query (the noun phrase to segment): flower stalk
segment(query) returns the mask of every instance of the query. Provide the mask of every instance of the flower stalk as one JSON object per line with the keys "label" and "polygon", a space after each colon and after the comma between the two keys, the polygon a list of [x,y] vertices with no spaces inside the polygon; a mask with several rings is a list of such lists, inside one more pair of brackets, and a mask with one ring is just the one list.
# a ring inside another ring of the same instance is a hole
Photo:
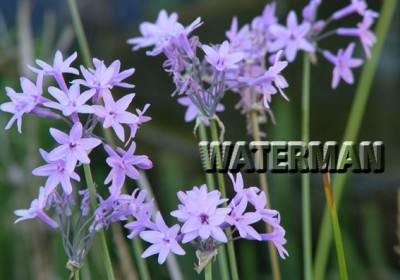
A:
{"label": "flower stalk", "polygon": [[[225,246],[224,248],[223,246],[219,248],[219,252],[217,256],[220,271],[220,275],[222,279],[229,279],[229,273],[226,253]],[[207,130],[206,132],[206,127],[203,121],[200,121],[198,128],[199,137],[200,141],[208,141]],[[205,172],[206,179],[207,185],[210,191],[215,189],[215,187],[214,174]],[[209,157],[209,155],[201,155],[207,168],[211,168],[211,163]],[[206,267],[206,272],[209,268],[211,271],[211,264],[209,263]],[[205,276],[206,278],[207,276],[205,271]],[[218,159],[217,161],[217,167],[218,165]]]}
{"label": "flower stalk", "polygon": [[205,270],[205,280],[212,280],[212,263],[211,261],[206,265]]}
{"label": "flower stalk", "polygon": [[[273,279],[276,280],[280,280],[281,276],[278,258],[278,255],[274,246],[273,243],[268,243],[272,271]],[[256,141],[261,141],[259,123],[257,119],[257,111],[253,110],[254,111],[249,112],[252,124],[253,132],[253,139]],[[266,174],[262,173],[259,173],[259,179],[261,190],[265,192],[266,194],[267,203],[268,207],[271,207],[269,191],[268,190],[268,185],[267,181]],[[262,154],[258,152],[258,164],[262,165]],[[266,224],[267,231],[272,233],[272,227],[268,224]]]}
{"label": "flower stalk", "polygon": [[[301,175],[302,189],[302,207],[303,241],[304,274],[304,279],[312,280],[312,248],[311,235],[312,231],[311,226],[311,214],[310,191],[310,177],[309,173],[305,173]],[[302,93],[302,130],[301,139],[303,143],[308,143],[309,139],[310,108],[310,64],[309,57],[308,53],[303,53],[303,77],[302,84],[303,82]]]}
{"label": "flower stalk", "polygon": [[[115,279],[111,261],[107,244],[105,236],[104,229],[100,230],[99,235],[102,250],[102,254],[103,262],[105,267],[107,278],[107,279],[111,280]],[[90,195],[91,205],[93,212],[96,208],[97,210],[96,194],[94,185],[91,171],[90,166],[89,164],[83,164],[84,171],[86,183],[88,187]]]}
{"label": "flower stalk", "polygon": [[[224,177],[222,173],[217,171],[222,168],[222,162],[220,150],[218,146],[216,146],[216,157],[217,177],[218,189],[223,197],[226,197],[226,193]],[[238,272],[237,268],[236,255],[233,243],[229,242],[227,245],[228,252],[228,256],[230,267],[231,275],[233,280],[239,280]],[[216,141],[220,140],[218,136],[217,125],[215,118],[210,120],[211,140]],[[229,227],[226,232],[229,237],[231,234],[231,230]],[[222,205],[226,206],[226,202]]]}

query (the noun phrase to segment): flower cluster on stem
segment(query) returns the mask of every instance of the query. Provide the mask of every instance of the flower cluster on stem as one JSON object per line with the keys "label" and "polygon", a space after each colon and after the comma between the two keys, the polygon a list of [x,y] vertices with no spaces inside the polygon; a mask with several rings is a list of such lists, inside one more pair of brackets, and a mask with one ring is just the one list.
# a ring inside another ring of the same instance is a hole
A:
{"label": "flower cluster on stem", "polygon": [[[144,155],[135,155],[136,146],[134,137],[139,126],[151,119],[143,115],[149,106],[147,104],[143,110],[137,110],[138,115],[127,111],[134,96],[133,92],[115,102],[112,91],[114,87],[133,88],[134,86],[123,81],[134,73],[134,68],[120,72],[120,61],[115,61],[108,67],[101,60],[93,59],[94,69],[80,67],[80,71],[71,65],[77,57],[76,52],[64,60],[61,52],[57,51],[52,65],[40,60],[35,61],[39,68],[28,66],[37,76],[35,83],[24,77],[21,78],[21,94],[10,88],[5,89],[10,101],[0,105],[1,110],[13,114],[6,127],[8,130],[16,121],[18,132],[22,133],[22,120],[25,115],[32,115],[64,121],[64,129],[60,130],[52,127],[49,131],[57,146],[51,151],[39,150],[45,164],[32,170],[33,175],[45,177],[47,182],[39,190],[39,197],[33,200],[29,208],[15,211],[18,218],[15,223],[28,219],[39,218],[52,227],[61,231],[65,250],[69,258],[69,264],[79,268],[83,264],[94,236],[100,229],[108,227],[111,223],[125,219],[132,214],[140,197],[135,197],[136,191],[131,195],[120,194],[126,176],[137,180],[140,175],[137,169],[150,169],[153,163]],[[103,146],[108,157],[105,161],[111,169],[109,175],[105,178],[104,185],[110,184],[108,197],[104,198],[97,193],[92,194],[98,203],[97,208],[91,210],[90,192],[79,176],[81,165],[91,163],[91,150]],[[106,128],[111,127],[124,145],[130,145],[127,151],[114,144],[108,143],[94,132],[98,124]],[[44,87],[44,77],[52,77],[57,86]],[[84,77],[72,80],[69,84],[65,79],[66,75],[78,75],[81,73]],[[78,213],[78,219],[71,219],[74,213]],[[130,130],[129,137],[125,137],[125,130]]]}

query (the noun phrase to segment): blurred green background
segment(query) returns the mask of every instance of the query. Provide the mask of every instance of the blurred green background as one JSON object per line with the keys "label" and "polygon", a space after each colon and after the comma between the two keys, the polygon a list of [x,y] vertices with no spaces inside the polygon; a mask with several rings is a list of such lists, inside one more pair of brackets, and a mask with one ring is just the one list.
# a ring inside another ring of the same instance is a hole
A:
{"label": "blurred green background", "polygon": [[[123,70],[134,66],[136,72],[128,81],[135,84],[136,95],[132,108],[141,108],[147,103],[151,104],[148,114],[153,120],[143,125],[136,137],[138,154],[147,154],[155,166],[147,173],[163,213],[168,213],[175,209],[178,202],[176,192],[205,182],[197,146],[197,140],[192,133],[194,124],[183,122],[184,110],[170,95],[173,90],[171,78],[162,68],[163,57],[147,57],[144,50],[132,53],[125,40],[139,35],[138,26],[141,21],[154,21],[160,9],[178,12],[180,22],[186,25],[200,15],[205,24],[194,32],[203,43],[221,43],[225,38],[225,32],[230,26],[232,17],[236,15],[241,26],[261,13],[266,2],[258,0],[174,0],[170,1],[152,0],[147,1],[127,0],[110,1],[104,0],[78,1],[83,23],[88,36],[92,56],[104,60],[107,65],[116,59],[121,60]],[[400,241],[396,236],[396,228],[400,228],[397,199],[400,186],[400,126],[399,117],[400,59],[399,8],[398,5],[379,63],[358,140],[383,141],[386,147],[385,162],[386,168],[383,174],[352,174],[346,186],[339,214],[350,279],[400,279],[399,255],[393,249]],[[69,273],[65,268],[66,258],[62,248],[60,236],[37,220],[14,224],[14,209],[27,208],[45,180],[31,175],[31,170],[42,164],[37,147],[51,148],[53,144],[48,132],[52,121],[25,117],[22,136],[14,129],[0,132],[0,279],[66,279]],[[7,85],[19,91],[19,77],[30,75],[25,66],[36,58],[51,62],[57,48],[68,54],[79,50],[73,31],[66,1],[0,1],[0,104],[7,100],[4,89]],[[330,88],[332,67],[321,58],[317,66],[312,66],[311,97],[311,139],[321,141],[341,141],[356,87],[341,83],[336,91]],[[283,279],[302,279],[301,191],[299,174],[274,174],[268,173],[272,207],[280,211],[288,242],[286,247],[291,257],[280,262]],[[268,134],[267,140],[300,140],[301,59],[297,58],[283,73],[291,86],[285,91],[291,102],[276,97],[271,105],[276,119],[276,126],[269,122],[261,128]],[[267,245],[248,241],[235,242],[241,279],[269,279],[270,274]],[[219,115],[227,130],[224,139],[234,141],[251,141],[246,132],[245,117],[233,108],[238,99],[235,94],[227,94],[224,100],[226,111]],[[316,243],[325,202],[321,176],[311,174],[313,245]],[[98,242],[95,242],[88,260],[92,279],[105,279]],[[277,17],[284,24],[288,11],[294,9],[299,16],[307,1],[286,0],[277,2]],[[185,245],[186,256],[178,258],[186,279],[200,279],[192,269],[196,259],[193,250]],[[107,234],[114,264],[119,279],[132,279],[126,276],[120,253],[113,246],[117,241],[110,229]],[[348,1],[323,1],[319,13],[319,18],[326,18],[334,11],[346,5]],[[149,263],[154,280],[168,278],[166,267],[158,265],[154,256]],[[335,53],[338,48],[347,46],[349,40],[335,37],[320,43]],[[101,185],[109,169],[99,160],[94,163],[95,180]],[[336,256],[332,249],[326,279],[338,279]],[[254,174],[245,174],[245,186],[258,185],[258,177]],[[0,112],[0,127],[4,127],[11,115]],[[368,1],[372,9],[379,11],[382,1]],[[359,18],[354,16],[344,21],[346,25],[354,25]],[[364,57],[358,45],[355,56]],[[355,69],[356,82],[361,69]],[[122,95],[129,92],[122,90],[116,94]],[[171,224],[175,221],[170,218],[167,223]]]}

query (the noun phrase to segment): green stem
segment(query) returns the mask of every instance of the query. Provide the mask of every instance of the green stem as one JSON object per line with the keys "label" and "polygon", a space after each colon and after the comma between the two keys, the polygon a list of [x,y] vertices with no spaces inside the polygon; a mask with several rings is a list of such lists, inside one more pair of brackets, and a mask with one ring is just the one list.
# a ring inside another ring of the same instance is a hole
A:
{"label": "green stem", "polygon": [[74,272],[74,280],[80,280],[80,276],[79,269],[76,269]]}
{"label": "green stem", "polygon": [[205,280],[212,280],[212,263],[211,261],[209,262],[208,263],[205,268]]}
{"label": "green stem", "polygon": [[[104,232],[104,230],[100,230],[99,235],[102,250],[102,254],[103,262],[105,267],[107,278],[107,279],[111,280],[115,279],[114,275],[111,261],[108,249]],[[92,176],[90,165],[86,164],[83,164],[84,172],[87,185],[89,190],[91,202],[91,206],[93,210],[94,211],[97,207],[96,195]]]}
{"label": "green stem", "polygon": [[[281,278],[278,255],[273,242],[268,242],[268,245],[270,257],[272,273],[274,280],[280,280]],[[257,111],[251,111],[250,116],[252,124],[253,132],[253,139],[256,141],[261,141],[259,123],[257,119]],[[262,191],[266,194],[267,204],[271,209],[270,195],[269,194],[266,173],[259,173],[259,180]],[[260,151],[258,154],[258,163],[260,167],[263,160],[263,156]],[[272,232],[273,230],[270,224],[266,224],[267,232]]]}
{"label": "green stem", "polygon": [[[303,235],[303,247],[304,269],[304,279],[312,280],[312,248],[311,235],[312,231],[311,224],[311,214],[310,191],[310,177],[309,173],[305,173],[301,175],[302,189],[302,213]],[[302,104],[302,132],[301,139],[303,143],[309,142],[309,134],[310,112],[310,63],[309,58],[307,53],[304,53],[303,62],[303,71]]]}
{"label": "green stem", "polygon": [[68,4],[74,28],[81,50],[85,65],[90,66],[92,66],[90,50],[88,44],[83,27],[77,6],[75,0],[68,0]]}
{"label": "green stem", "polygon": [[[220,275],[221,279],[229,279],[229,273],[226,252],[226,248],[222,246],[217,250],[219,250],[218,255],[217,254]],[[198,129],[200,141],[207,141],[209,140],[207,134],[205,126],[203,122],[200,122]],[[209,190],[214,190],[215,188],[215,183],[213,174],[209,173],[205,173],[206,177],[207,186]],[[202,155],[204,162],[206,168],[211,168],[211,163],[209,157],[209,155]],[[208,266],[207,264],[206,269]]]}
{"label": "green stem", "polygon": [[[222,161],[219,146],[216,146],[216,158],[217,176],[218,188],[221,193],[221,197],[226,197],[226,193],[225,186],[224,177],[222,173],[218,172],[222,167]],[[227,246],[228,250],[228,256],[230,267],[231,275],[233,280],[237,280],[239,279],[237,267],[236,256],[233,242],[228,242]],[[214,141],[219,141],[216,121],[213,119],[210,120],[211,140]],[[231,229],[227,227],[226,233],[229,237],[231,234]],[[226,206],[226,202],[222,205]]]}
{"label": "green stem", "polygon": [[[355,95],[349,118],[344,135],[343,141],[356,141],[364,114],[371,87],[378,62],[393,16],[394,12],[396,9],[397,0],[385,0],[381,9],[379,18],[375,32],[377,39],[376,45],[372,48],[371,59],[366,62],[359,81]],[[329,214],[328,209],[325,209],[318,240],[315,260],[314,273],[315,279],[324,279],[332,237]],[[344,186],[348,178],[349,173],[335,175],[333,182],[337,206],[339,206]]]}
{"label": "green stem", "polygon": [[[202,120],[198,126],[198,130],[200,141],[208,141],[208,139],[206,129],[204,124]],[[209,173],[205,172],[207,186],[209,190],[214,190],[215,188],[214,178],[212,173]],[[208,169],[211,169],[211,164],[210,159],[208,154],[202,154],[201,157],[204,162],[205,166],[204,167]],[[200,151],[203,153],[206,151]]]}
{"label": "green stem", "polygon": [[330,182],[329,175],[326,173],[324,173],[323,176],[324,189],[329,210],[333,229],[336,248],[339,267],[340,276],[341,280],[347,280],[347,272],[345,259],[344,250],[341,234],[337,213],[332,186]]}

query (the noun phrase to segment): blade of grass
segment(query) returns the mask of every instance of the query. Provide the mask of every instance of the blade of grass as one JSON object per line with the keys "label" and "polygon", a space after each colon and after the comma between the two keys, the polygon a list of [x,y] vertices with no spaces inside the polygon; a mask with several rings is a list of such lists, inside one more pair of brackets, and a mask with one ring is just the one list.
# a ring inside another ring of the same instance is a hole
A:
{"label": "blade of grass", "polygon": [[[377,39],[377,43],[372,49],[371,59],[366,62],[359,81],[343,139],[345,141],[355,141],[357,137],[361,125],[374,76],[380,55],[382,51],[384,44],[395,9],[396,8],[397,0],[384,0],[380,13],[380,17],[375,32]],[[329,218],[329,212],[327,208],[325,208],[320,230],[315,259],[314,272],[313,272],[315,279],[324,279],[332,237],[332,233]],[[334,175],[333,182],[337,206],[339,207],[342,193],[349,174],[348,173]]]}
{"label": "blade of grass", "polygon": [[330,182],[329,176],[327,173],[323,173],[323,179],[324,189],[329,210],[330,214],[334,237],[335,242],[338,261],[340,276],[340,280],[348,280],[345,258],[344,253],[344,249],[341,234],[337,213],[335,201],[332,186]]}

